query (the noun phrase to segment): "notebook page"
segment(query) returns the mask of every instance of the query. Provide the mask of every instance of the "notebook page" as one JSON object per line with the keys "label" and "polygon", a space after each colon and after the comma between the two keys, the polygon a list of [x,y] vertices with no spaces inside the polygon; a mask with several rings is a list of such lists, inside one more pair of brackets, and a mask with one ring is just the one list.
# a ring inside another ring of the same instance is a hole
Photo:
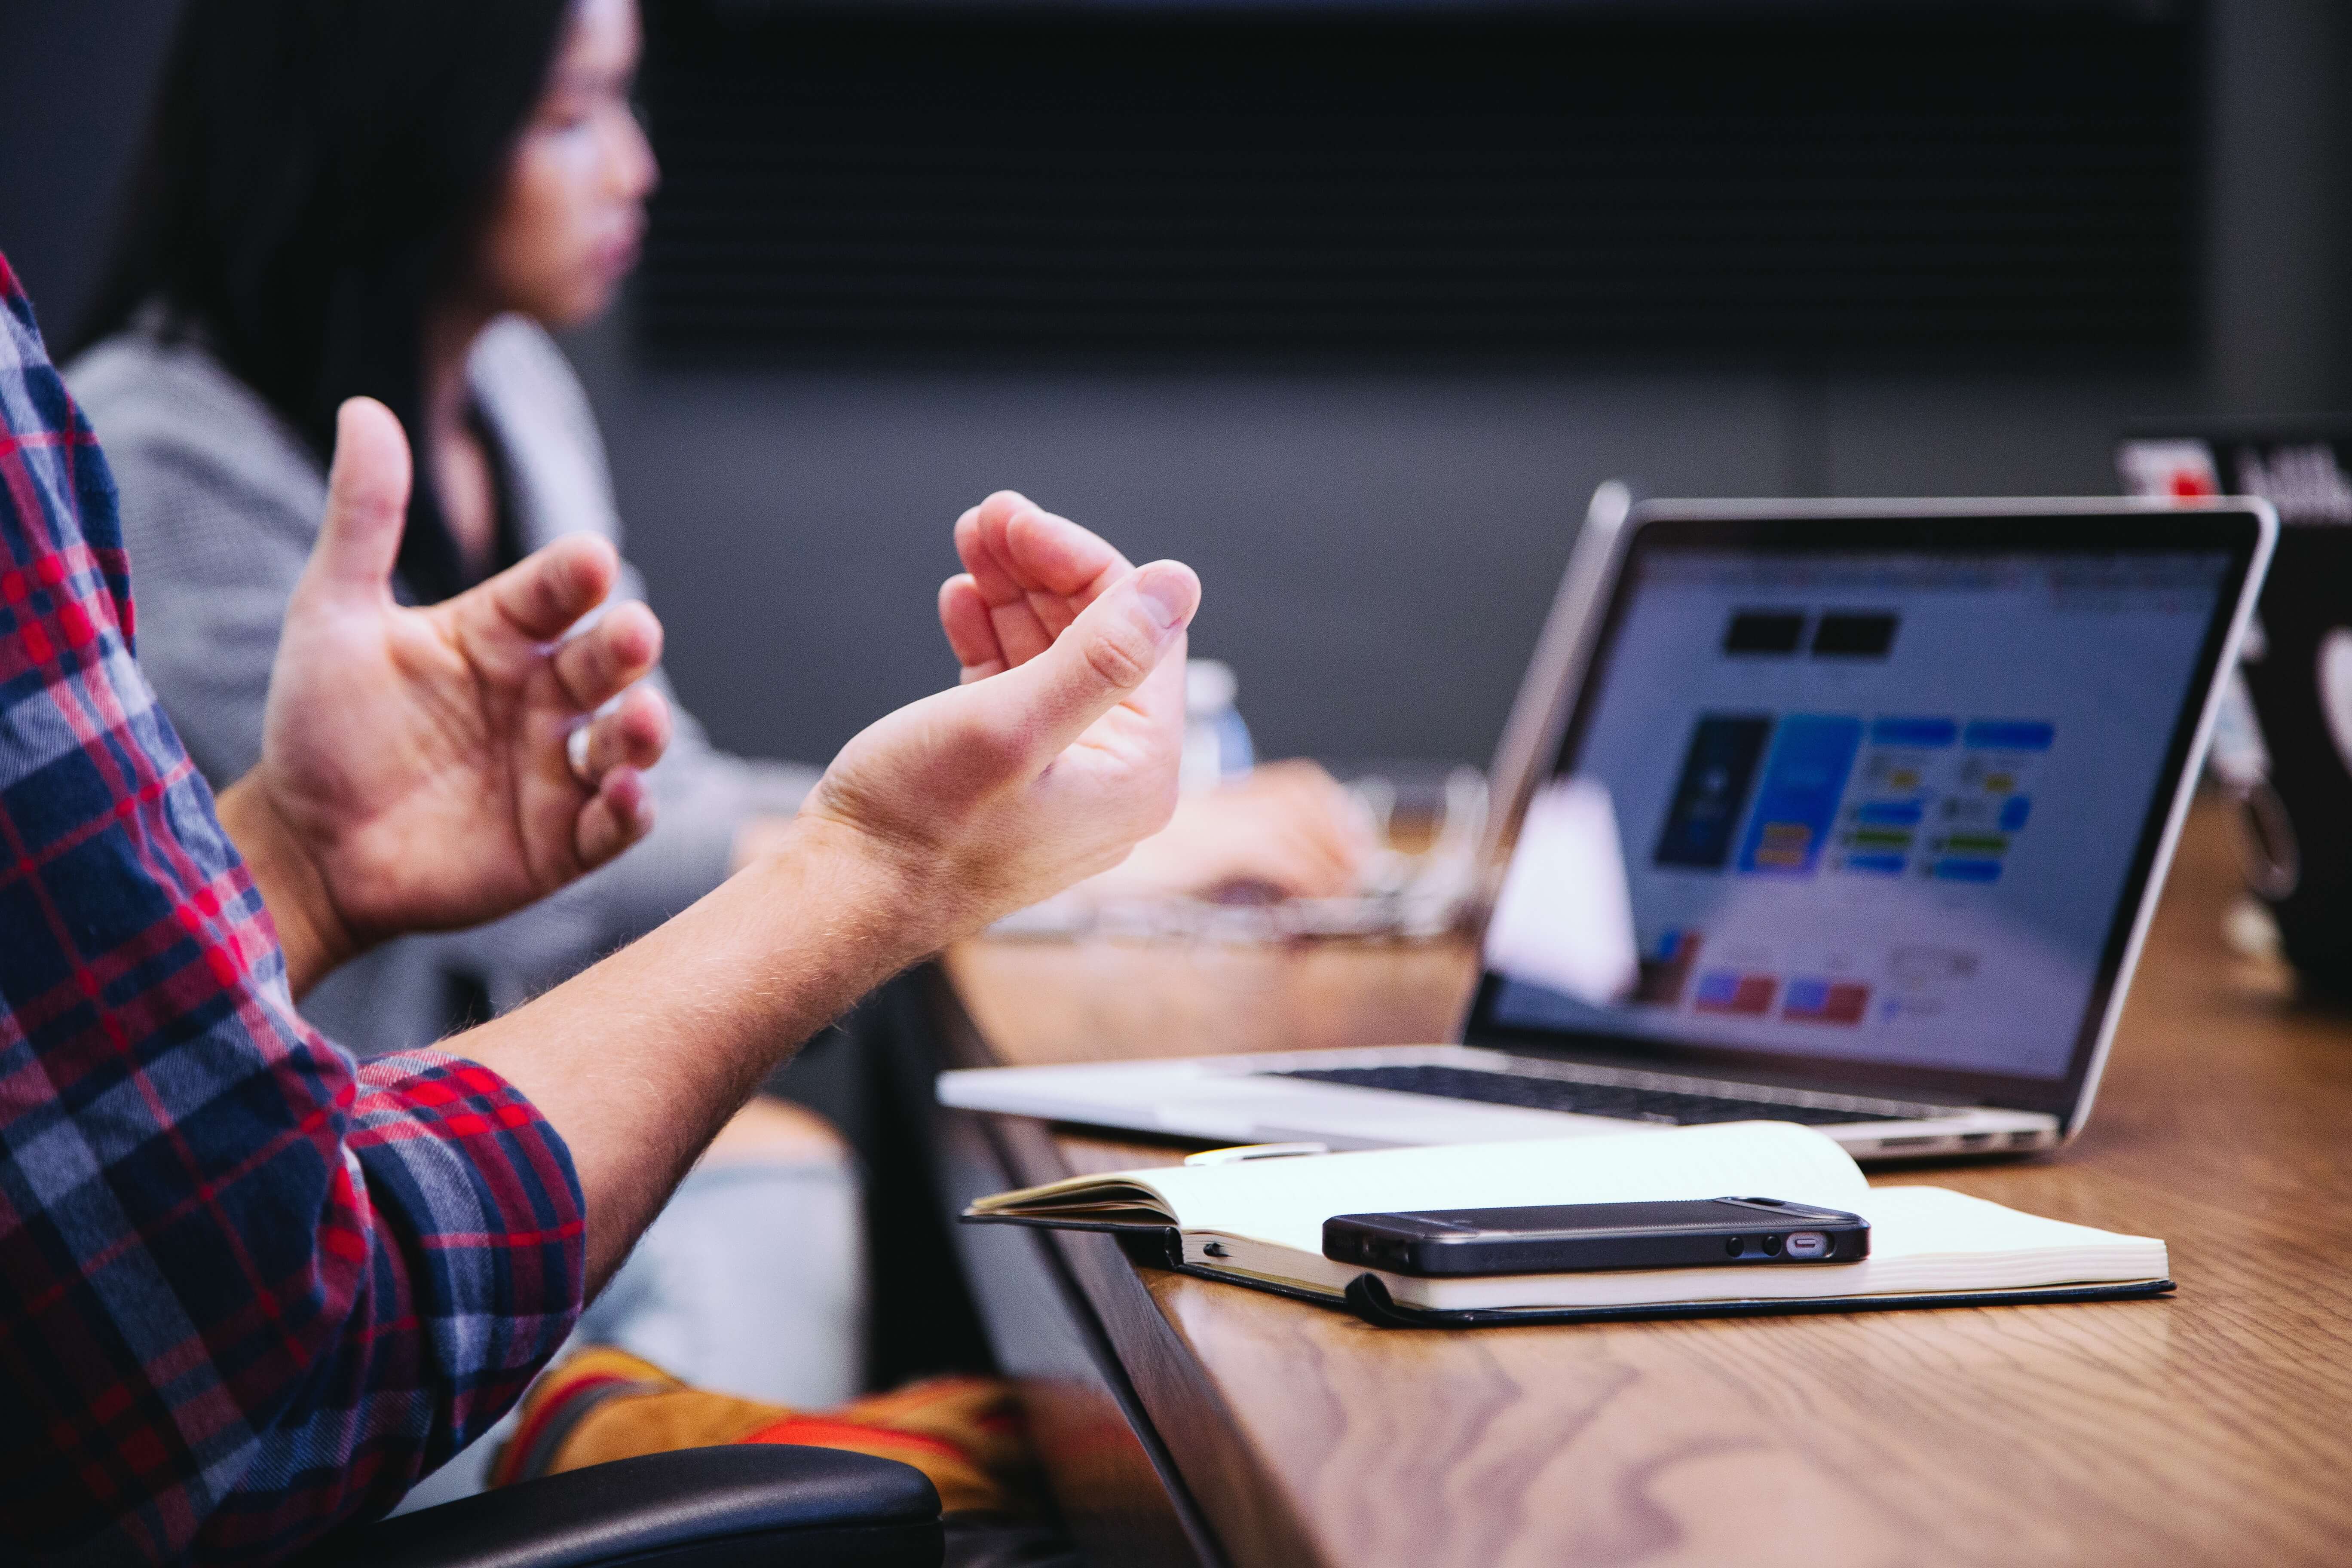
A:
{"label": "notebook page", "polygon": [[1795,1123],[1759,1121],[1556,1140],[1402,1149],[1129,1173],[1121,1178],[1156,1192],[1184,1229],[1254,1237],[1320,1258],[1322,1222],[1338,1214],[1494,1205],[1702,1199],[1727,1195],[1761,1195],[1851,1210],[1868,1189],[1858,1166],[1832,1139]]}

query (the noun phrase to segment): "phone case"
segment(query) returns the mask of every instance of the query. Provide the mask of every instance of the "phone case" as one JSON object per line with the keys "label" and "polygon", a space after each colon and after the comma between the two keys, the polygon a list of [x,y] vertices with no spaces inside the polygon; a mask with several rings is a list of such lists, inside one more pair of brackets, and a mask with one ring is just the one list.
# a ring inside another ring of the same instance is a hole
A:
{"label": "phone case", "polygon": [[1335,1216],[1323,1225],[1323,1253],[1333,1260],[1425,1279],[1709,1267],[1780,1267],[1856,1262],[1869,1255],[1869,1226],[1856,1214],[1768,1198],[1727,1198],[1588,1205],[1555,1205],[1360,1214]]}

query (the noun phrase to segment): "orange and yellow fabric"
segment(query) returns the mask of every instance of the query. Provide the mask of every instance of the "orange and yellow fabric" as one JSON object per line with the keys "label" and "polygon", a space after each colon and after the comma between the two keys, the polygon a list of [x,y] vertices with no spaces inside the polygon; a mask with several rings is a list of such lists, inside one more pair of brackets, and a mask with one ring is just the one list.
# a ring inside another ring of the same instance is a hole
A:
{"label": "orange and yellow fabric", "polygon": [[815,1413],[690,1387],[648,1362],[609,1347],[592,1347],[544,1373],[525,1396],[517,1434],[492,1463],[493,1487],[642,1454],[742,1443],[797,1443],[866,1453],[912,1465],[932,1479],[946,1513],[1025,1516],[1037,1512],[1034,1470],[1012,1385],[1001,1379],[967,1376],[935,1377]]}

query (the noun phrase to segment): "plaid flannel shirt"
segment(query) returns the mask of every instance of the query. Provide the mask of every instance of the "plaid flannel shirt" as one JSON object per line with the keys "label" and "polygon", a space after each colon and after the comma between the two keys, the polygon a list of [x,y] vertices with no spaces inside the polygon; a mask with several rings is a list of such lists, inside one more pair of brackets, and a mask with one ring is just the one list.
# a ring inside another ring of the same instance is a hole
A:
{"label": "plaid flannel shirt", "polygon": [[482,1067],[431,1051],[386,1056],[361,1067],[296,1015],[274,926],[195,770],[132,660],[132,611],[111,479],[93,437],[45,355],[28,303],[0,258],[0,1559],[11,1563],[276,1563],[342,1521],[380,1512],[505,1411],[572,1328],[583,1291],[583,1199],[562,1142],[513,1088]]}

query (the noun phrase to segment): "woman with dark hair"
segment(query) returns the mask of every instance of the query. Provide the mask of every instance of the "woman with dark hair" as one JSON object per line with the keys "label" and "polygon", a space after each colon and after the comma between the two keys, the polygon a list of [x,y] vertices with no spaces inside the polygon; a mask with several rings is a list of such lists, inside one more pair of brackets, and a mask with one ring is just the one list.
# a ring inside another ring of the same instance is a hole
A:
{"label": "woman with dark hair", "polygon": [[[410,432],[418,461],[394,589],[414,603],[444,599],[563,532],[621,534],[610,479],[589,403],[549,332],[598,314],[633,264],[657,171],[629,100],[638,50],[636,0],[188,0],[120,240],[66,374],[112,459],[138,582],[142,662],[196,763],[218,785],[244,773],[258,752],[264,698],[287,599],[316,538],[335,408],[361,393],[388,405]],[[830,1404],[855,1389],[862,1288],[856,1192],[848,1159],[827,1127],[769,1101],[725,1136],[588,1319],[588,1329],[702,1382],[805,1406]],[[469,1016],[502,1011],[688,905],[773,838],[817,771],[719,753],[674,698],[675,739],[650,780],[656,826],[634,852],[541,904],[478,931],[394,942],[331,977],[305,1010],[360,1053],[424,1046]],[[1362,844],[1344,796],[1320,771],[1286,764],[1187,803],[1174,826],[1113,878],[1177,892],[1244,880],[1297,895],[1339,892],[1352,885]],[[641,591],[625,564],[620,594]]]}
{"label": "woman with dark hair", "polygon": [[[143,643],[166,706],[208,777],[225,783],[251,764],[282,604],[314,531],[333,410],[350,395],[375,396],[410,430],[419,460],[396,580],[404,597],[437,603],[550,537],[573,531],[620,533],[600,444],[584,396],[545,331],[599,311],[633,260],[656,166],[627,103],[636,34],[631,0],[404,0],[400,5],[307,0],[191,0],[174,46],[121,240],[75,345],[68,382],[110,442],[142,581]],[[390,950],[319,999],[315,1013],[362,1052],[421,1045],[472,1013],[502,1010],[717,884],[748,821],[793,809],[814,773],[719,755],[681,710],[682,755],[656,787],[661,841],[593,888],[482,932]]]}

